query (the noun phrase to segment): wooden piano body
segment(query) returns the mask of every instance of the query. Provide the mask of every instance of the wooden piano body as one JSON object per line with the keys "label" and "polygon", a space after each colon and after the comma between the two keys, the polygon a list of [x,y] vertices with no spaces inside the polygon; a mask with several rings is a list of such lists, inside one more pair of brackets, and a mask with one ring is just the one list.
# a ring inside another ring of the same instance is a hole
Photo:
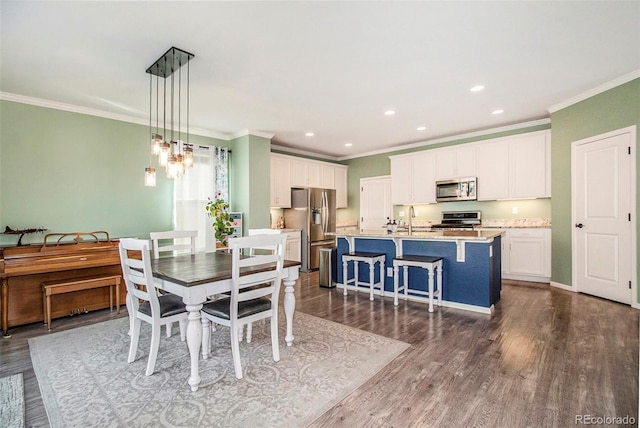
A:
{"label": "wooden piano body", "polygon": [[[44,320],[44,312],[42,283],[46,281],[55,281],[95,275],[122,274],[118,249],[118,241],[111,240],[106,232],[75,232],[71,234],[50,234],[45,236],[44,245],[30,245],[0,249],[0,275],[2,279],[1,300],[1,328],[6,336],[10,327],[32,323]],[[67,316],[73,313],[95,310],[109,307],[109,287],[72,292],[57,296],[51,303],[51,318]],[[123,304],[126,291],[123,280],[120,291],[121,301],[117,304]],[[63,237],[76,236],[72,243],[62,241]],[[53,235],[60,238],[52,244],[46,239]],[[98,239],[99,234],[105,234],[107,239]]]}

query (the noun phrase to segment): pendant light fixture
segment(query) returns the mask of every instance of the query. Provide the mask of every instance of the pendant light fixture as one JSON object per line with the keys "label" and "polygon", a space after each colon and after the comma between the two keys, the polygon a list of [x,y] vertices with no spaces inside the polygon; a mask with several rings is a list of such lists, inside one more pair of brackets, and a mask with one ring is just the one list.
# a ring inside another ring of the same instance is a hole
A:
{"label": "pendant light fixture", "polygon": [[[183,174],[187,168],[193,166],[193,149],[189,141],[189,107],[190,99],[189,62],[195,55],[177,48],[172,47],[146,70],[150,77],[149,114],[149,128],[151,137],[150,158],[149,167],[145,168],[145,186],[156,186],[155,168],[151,166],[151,154],[158,156],[158,164],[165,168],[167,178],[175,178]],[[186,141],[181,138],[183,134],[182,119],[182,105],[186,105]],[[153,126],[153,76],[155,76],[155,130]],[[182,68],[186,64],[186,84],[182,80]],[[163,93],[162,100],[160,97],[160,78],[162,78]],[[162,127],[160,127],[160,106],[162,102]],[[167,99],[167,84],[169,84],[170,94],[170,100]],[[170,132],[169,142],[163,138]],[[183,85],[185,89],[185,97],[183,100]],[[169,123],[167,127],[167,114],[169,114]],[[169,100],[169,109],[166,107]]]}

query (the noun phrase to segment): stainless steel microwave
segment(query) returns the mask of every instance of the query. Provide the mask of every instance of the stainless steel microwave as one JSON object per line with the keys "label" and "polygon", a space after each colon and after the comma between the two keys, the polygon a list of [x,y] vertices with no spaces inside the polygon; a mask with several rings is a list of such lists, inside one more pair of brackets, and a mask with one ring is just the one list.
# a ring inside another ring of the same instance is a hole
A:
{"label": "stainless steel microwave", "polygon": [[477,200],[477,196],[476,192],[477,188],[477,181],[476,177],[467,177],[463,178],[459,178],[450,180],[436,181],[436,201],[439,202],[473,200]]}

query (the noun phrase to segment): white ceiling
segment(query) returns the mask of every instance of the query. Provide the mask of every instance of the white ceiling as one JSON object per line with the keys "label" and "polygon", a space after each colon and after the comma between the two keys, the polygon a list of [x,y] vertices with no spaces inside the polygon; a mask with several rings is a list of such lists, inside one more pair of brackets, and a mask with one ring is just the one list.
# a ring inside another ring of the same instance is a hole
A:
{"label": "white ceiling", "polygon": [[[640,1],[409,2],[235,2],[15,1],[1,0],[1,59],[0,92],[42,99],[149,120],[149,80],[145,70],[172,45],[196,54],[191,63],[191,127],[229,135],[248,130],[274,134],[273,143],[335,158],[343,158],[412,143],[547,118],[548,108],[603,84],[640,69]],[[485,91],[473,93],[468,89],[477,84],[485,85]],[[383,115],[388,108],[397,111],[393,117]],[[502,115],[491,115],[496,108],[505,110]],[[315,137],[305,137],[305,132],[315,132]]]}

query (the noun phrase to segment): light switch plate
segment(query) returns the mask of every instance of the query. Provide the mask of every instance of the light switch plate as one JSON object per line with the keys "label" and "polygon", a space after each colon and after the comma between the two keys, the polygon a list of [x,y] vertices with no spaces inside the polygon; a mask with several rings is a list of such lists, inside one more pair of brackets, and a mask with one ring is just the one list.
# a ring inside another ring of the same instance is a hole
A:
{"label": "light switch plate", "polygon": [[399,217],[404,217],[405,214],[404,211],[399,211]]}
{"label": "light switch plate", "polygon": [[389,277],[393,277],[393,268],[389,267],[387,267],[387,276]]}

